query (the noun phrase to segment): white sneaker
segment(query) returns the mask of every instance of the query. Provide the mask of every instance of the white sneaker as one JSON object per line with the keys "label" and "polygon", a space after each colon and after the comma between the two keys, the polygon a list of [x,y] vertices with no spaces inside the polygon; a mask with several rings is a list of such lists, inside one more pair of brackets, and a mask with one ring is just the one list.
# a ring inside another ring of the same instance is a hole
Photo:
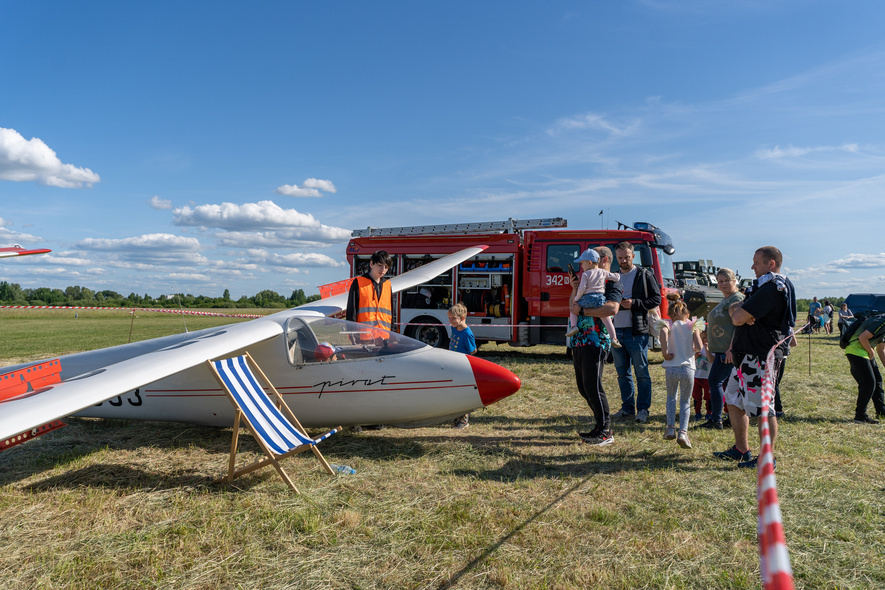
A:
{"label": "white sneaker", "polygon": [[648,410],[641,410],[637,413],[636,418],[636,422],[639,423],[647,423],[649,417],[649,413]]}
{"label": "white sneaker", "polygon": [[664,437],[663,435],[664,440],[671,440],[676,439],[677,435],[676,434],[676,427],[671,425],[666,427]]}
{"label": "white sneaker", "polygon": [[691,449],[692,447],[690,440],[685,430],[680,430],[677,438],[677,442],[680,447],[687,449]]}

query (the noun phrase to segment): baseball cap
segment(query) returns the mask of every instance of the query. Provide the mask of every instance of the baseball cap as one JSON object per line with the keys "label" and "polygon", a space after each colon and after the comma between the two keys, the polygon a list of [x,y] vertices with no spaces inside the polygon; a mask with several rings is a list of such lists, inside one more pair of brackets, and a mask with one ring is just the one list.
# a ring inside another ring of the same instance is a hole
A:
{"label": "baseball cap", "polygon": [[593,262],[599,262],[599,255],[593,248],[589,248],[583,252],[575,261],[576,262],[588,261]]}

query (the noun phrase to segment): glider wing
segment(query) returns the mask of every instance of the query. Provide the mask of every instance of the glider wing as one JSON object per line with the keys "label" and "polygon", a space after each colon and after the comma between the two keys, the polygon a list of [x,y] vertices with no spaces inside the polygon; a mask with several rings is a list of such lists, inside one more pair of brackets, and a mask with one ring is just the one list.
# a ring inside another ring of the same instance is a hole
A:
{"label": "glider wing", "polygon": [[63,382],[45,387],[0,401],[0,440],[31,430],[51,421],[65,417],[83,409],[200,364],[211,358],[221,356],[282,334],[283,327],[276,322],[260,319],[223,327],[177,343],[72,377]]}

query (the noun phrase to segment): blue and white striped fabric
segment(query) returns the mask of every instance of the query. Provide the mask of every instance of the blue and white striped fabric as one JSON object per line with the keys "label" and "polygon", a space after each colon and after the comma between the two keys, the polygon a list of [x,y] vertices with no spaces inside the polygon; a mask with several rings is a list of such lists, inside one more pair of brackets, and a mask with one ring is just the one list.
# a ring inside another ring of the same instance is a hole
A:
{"label": "blue and white striped fabric", "polygon": [[333,433],[334,431],[316,441],[299,432],[283,415],[261,387],[247,363],[245,356],[212,362],[239,407],[246,415],[255,432],[277,456],[303,445],[314,445]]}

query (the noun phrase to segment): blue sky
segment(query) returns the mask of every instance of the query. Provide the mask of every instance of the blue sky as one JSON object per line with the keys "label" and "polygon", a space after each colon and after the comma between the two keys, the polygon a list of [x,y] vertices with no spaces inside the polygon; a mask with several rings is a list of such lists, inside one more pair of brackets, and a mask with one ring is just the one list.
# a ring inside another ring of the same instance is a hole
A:
{"label": "blue sky", "polygon": [[73,285],[155,295],[180,291],[218,296],[227,288],[235,298],[270,288],[284,295],[346,277],[344,247],[353,228],[562,216],[577,230],[637,221],[650,221],[673,236],[677,260],[710,259],[750,277],[751,254],[760,245],[778,245],[801,298],[885,290],[885,135],[885,4],[878,2],[765,1],[479,2],[36,2],[0,2],[0,155],[0,244],[52,248],[52,254],[0,261],[0,278],[28,287]]}

